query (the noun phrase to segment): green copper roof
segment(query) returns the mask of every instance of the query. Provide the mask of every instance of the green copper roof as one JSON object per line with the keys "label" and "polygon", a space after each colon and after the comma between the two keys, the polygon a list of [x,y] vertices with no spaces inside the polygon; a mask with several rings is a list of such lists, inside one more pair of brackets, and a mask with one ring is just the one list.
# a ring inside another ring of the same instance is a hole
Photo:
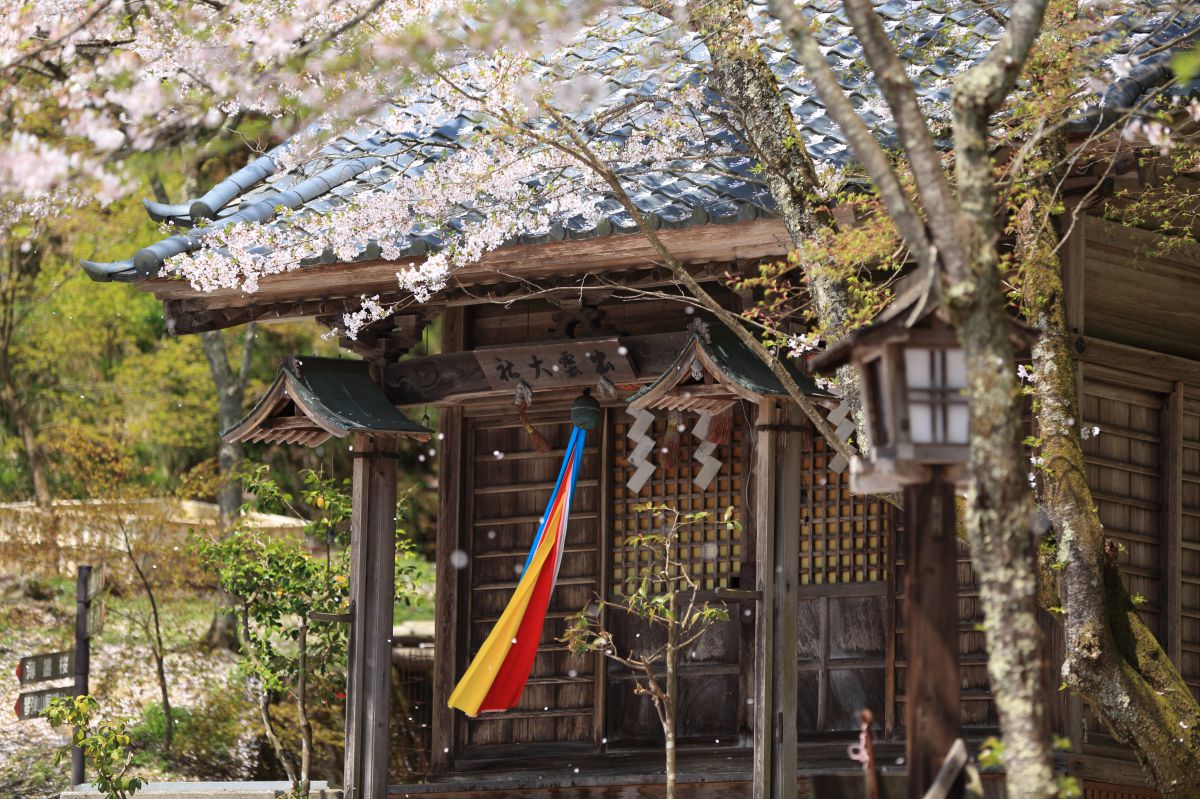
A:
{"label": "green copper roof", "polygon": [[[629,403],[636,406],[639,400],[671,388],[687,379],[691,372],[693,360],[697,360],[702,368],[714,372],[713,377],[743,398],[786,395],[787,393],[779,379],[765,363],[724,324],[708,317],[702,317],[693,322],[687,342],[675,360],[658,379],[643,388],[629,398]],[[813,380],[801,370],[798,359],[782,358],[783,365],[802,391],[808,396],[831,397],[829,393],[819,388]]]}
{"label": "green copper roof", "polygon": [[265,441],[281,443],[302,443],[314,446],[332,436],[341,438],[355,432],[421,438],[429,436],[431,431],[411,420],[395,408],[382,389],[370,376],[368,363],[356,360],[291,356],[284,361],[274,383],[244,419],[221,434],[228,441]]}

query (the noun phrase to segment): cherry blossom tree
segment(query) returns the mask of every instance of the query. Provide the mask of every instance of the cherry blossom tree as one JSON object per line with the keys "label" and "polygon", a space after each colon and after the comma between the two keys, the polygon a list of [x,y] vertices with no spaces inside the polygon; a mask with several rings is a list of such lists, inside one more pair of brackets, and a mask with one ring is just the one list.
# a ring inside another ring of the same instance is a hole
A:
{"label": "cherry blossom tree", "polygon": [[[967,354],[973,436],[965,524],[981,583],[992,680],[1004,735],[1010,792],[1032,798],[1054,795],[1049,726],[1040,688],[1045,661],[1038,624],[1038,544],[1028,526],[1034,512],[1014,356],[1005,329],[1009,290],[1026,291],[1025,314],[1043,335],[1033,365],[1047,477],[1037,491],[1054,525],[1047,543],[1058,567],[1039,576],[1060,589],[1069,643],[1066,682],[1085,695],[1119,738],[1135,746],[1165,796],[1195,794],[1200,711],[1173,668],[1150,669],[1114,641],[1113,624],[1130,625],[1141,650],[1168,661],[1137,615],[1111,612],[1122,595],[1086,486],[1067,477],[1085,474],[1062,313],[1058,231],[1071,223],[1060,202],[1066,177],[1118,129],[1117,145],[1176,159],[1177,169],[1194,170],[1194,149],[1181,131],[1200,108],[1172,101],[1160,86],[1135,108],[1114,110],[1096,102],[1095,88],[1130,78],[1142,59],[1187,46],[1190,34],[1154,39],[1187,11],[1169,3],[1076,3],[1069,0],[1016,0],[1003,9],[965,1],[956,11],[990,21],[996,31],[972,57],[957,60],[941,80],[942,100],[919,93],[912,71],[917,54],[868,0],[844,0],[844,19],[819,6],[772,0],[768,10],[727,0],[646,1],[638,14],[580,4],[216,2],[201,0],[168,10],[133,4],[62,2],[13,13],[0,47],[12,107],[39,113],[55,107],[55,137],[16,123],[6,134],[0,193],[9,198],[9,219],[70,198],[84,185],[97,197],[119,188],[112,156],[153,146],[195,128],[218,129],[246,113],[316,124],[271,155],[273,168],[378,176],[377,185],[316,215],[296,204],[267,208],[255,219],[213,221],[187,232],[187,250],[165,266],[200,289],[257,289],[259,281],[328,251],[347,261],[372,244],[397,265],[397,301],[368,296],[343,322],[347,333],[436,294],[455,271],[515,238],[618,215],[649,240],[687,299],[717,315],[772,368],[790,395],[837,451],[853,456],[782,365],[799,320],[833,340],[887,300],[886,288],[866,287],[871,269],[917,264],[952,314]],[[714,169],[750,154],[797,251],[792,263],[759,277],[789,298],[773,311],[743,319],[725,310],[674,256],[634,198],[640,181],[670,170]],[[815,159],[763,51],[763,42],[790,49],[854,154],[849,171]],[[831,64],[822,26],[856,43],[879,96],[868,104],[848,96]],[[384,171],[378,158],[326,149],[324,142],[361,119],[392,132],[390,158],[402,171]],[[1084,143],[1066,141],[1068,123],[1082,116],[1095,122]],[[595,60],[570,57],[582,42],[620,54]],[[430,133],[448,124],[459,132],[452,145],[432,147]],[[1170,200],[1143,197],[1142,212],[1172,213]],[[424,258],[401,257],[416,237],[431,246]],[[853,207],[857,225],[838,223],[838,205]],[[839,387],[855,408],[856,387],[844,373]],[[1137,34],[1150,44],[1117,52]],[[853,196],[844,189],[855,182],[871,187]],[[1018,244],[1016,260],[1000,240]]]}

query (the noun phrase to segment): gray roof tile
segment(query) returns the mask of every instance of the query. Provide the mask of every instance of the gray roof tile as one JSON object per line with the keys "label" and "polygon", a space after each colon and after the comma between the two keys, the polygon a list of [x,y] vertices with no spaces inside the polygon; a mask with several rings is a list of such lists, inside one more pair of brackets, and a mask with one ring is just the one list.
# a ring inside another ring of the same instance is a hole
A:
{"label": "gray roof tile", "polygon": [[[107,264],[85,262],[84,269],[96,280],[132,280],[158,273],[165,258],[196,248],[207,230],[240,221],[275,226],[278,205],[293,210],[290,224],[322,224],[318,216],[337,209],[362,192],[383,190],[415,175],[445,154],[443,144],[459,142],[478,128],[478,121],[463,115],[424,132],[418,119],[424,105],[418,97],[406,107],[388,106],[362,124],[330,141],[315,158],[286,172],[276,172],[273,152],[258,158],[193,201],[176,205],[146,203],[152,217],[186,225],[206,219],[208,224],[141,250],[128,260]],[[640,10],[627,10],[610,17],[545,68],[548,81],[567,73],[595,72],[616,85],[591,111],[616,105],[633,95],[652,96],[660,87],[702,82],[708,55],[695,34],[681,34],[672,22]],[[708,145],[669,165],[631,165],[624,177],[633,200],[653,224],[670,228],[753,219],[774,209],[769,193],[753,175],[753,159],[713,154],[740,147],[736,135],[716,128]],[[947,80],[986,52],[1002,28],[988,13],[959,6],[949,11],[944,0],[882,0],[876,4],[887,28],[907,47],[922,99],[936,108],[948,100]],[[845,165],[852,159],[844,136],[830,117],[762,7],[766,0],[754,0],[753,11],[764,24],[762,46],[816,159]],[[807,11],[825,24],[818,34],[850,97],[885,142],[892,138],[887,123],[874,109],[884,107],[865,67],[857,41],[846,30],[849,24],[838,0],[818,0]],[[1075,122],[1089,128],[1108,122],[1118,108],[1133,107],[1146,90],[1165,79],[1168,53],[1148,58],[1129,78],[1115,82],[1090,112]],[[530,244],[631,232],[633,220],[612,198],[596,193],[602,213],[594,226],[578,218],[558,221],[548,231],[523,234],[518,241]],[[1126,3],[1125,25],[1141,32],[1124,41],[1117,50],[1128,51],[1171,40],[1196,25],[1191,18],[1148,24],[1133,12],[1149,0]],[[432,232],[398,233],[405,257],[441,247],[443,238]],[[628,56],[648,52],[655,45],[684,51],[686,60],[639,64]],[[647,118],[636,118],[620,129],[606,131],[606,140],[621,140],[654,123]],[[381,257],[378,243],[364,241],[358,259]],[[334,262],[337,257],[329,251],[304,260],[305,264]],[[459,226],[473,211],[464,208],[463,217],[446,221]]]}

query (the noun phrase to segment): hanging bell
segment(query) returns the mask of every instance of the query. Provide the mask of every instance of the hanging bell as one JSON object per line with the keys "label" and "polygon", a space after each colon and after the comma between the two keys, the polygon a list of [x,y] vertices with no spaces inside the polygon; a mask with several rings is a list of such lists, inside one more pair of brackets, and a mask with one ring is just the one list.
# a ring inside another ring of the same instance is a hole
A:
{"label": "hanging bell", "polygon": [[590,388],[584,388],[582,394],[572,403],[570,415],[572,423],[576,426],[585,430],[595,429],[600,423],[602,416],[602,410],[598,401],[592,397]]}

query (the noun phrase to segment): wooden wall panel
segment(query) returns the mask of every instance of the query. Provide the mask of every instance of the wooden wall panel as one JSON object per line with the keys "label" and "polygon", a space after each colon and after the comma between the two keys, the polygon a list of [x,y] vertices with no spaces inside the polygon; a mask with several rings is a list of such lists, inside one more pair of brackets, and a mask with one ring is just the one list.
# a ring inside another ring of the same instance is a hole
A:
{"label": "wooden wall panel", "polygon": [[1162,486],[1160,482],[1160,438],[1163,397],[1159,394],[1088,377],[1081,393],[1081,410],[1086,437],[1083,442],[1089,482],[1107,536],[1123,545],[1118,560],[1128,591],[1145,599],[1139,608],[1140,614],[1151,630],[1159,630],[1163,598],[1160,594],[1163,523],[1161,511]]}
{"label": "wooden wall panel", "polygon": [[[501,305],[481,305],[475,307],[473,330],[476,340],[489,346],[510,345],[542,340],[554,340],[559,338],[556,318],[561,312],[557,307],[546,301],[533,300],[509,306]],[[645,335],[659,333],[674,333],[683,331],[694,317],[688,312],[695,309],[682,303],[644,302],[618,300],[599,303],[605,328],[618,335]],[[709,289],[722,304],[731,308],[737,308],[737,297],[718,284],[710,284]]]}
{"label": "wooden wall panel", "polygon": [[1200,318],[1192,311],[1200,301],[1200,282],[1196,281],[1195,265],[1185,251],[1169,252],[1155,242],[1150,232],[1131,230],[1099,218],[1089,218],[1087,222],[1084,291],[1086,311],[1084,325],[1086,335],[1190,358],[1200,358]]}
{"label": "wooden wall panel", "polygon": [[1184,408],[1182,431],[1182,507],[1180,552],[1181,556],[1180,571],[1180,645],[1181,653],[1180,672],[1196,696],[1200,700],[1200,405],[1189,403]]}
{"label": "wooden wall panel", "polygon": [[[983,619],[975,573],[971,564],[968,545],[960,539],[957,568],[959,619],[959,660],[961,715],[963,729],[972,733],[995,730],[998,726],[998,717],[991,695],[986,666],[987,658],[985,635],[980,628]],[[904,698],[906,651],[907,638],[904,633],[904,604],[903,589],[907,564],[901,555],[897,560],[893,587],[896,595],[896,678],[897,706],[895,711],[898,727],[902,725],[904,714]],[[898,526],[896,552],[905,552],[905,531]]]}
{"label": "wooden wall panel", "polygon": [[[1173,425],[1166,421],[1168,395],[1162,391],[1141,387],[1142,381],[1136,376],[1087,367],[1080,395],[1084,450],[1090,488],[1108,539],[1119,543],[1118,562],[1127,591],[1141,599],[1139,614],[1168,650],[1173,587],[1164,584],[1164,565],[1171,567],[1173,525],[1163,505],[1171,496],[1164,468],[1170,468],[1170,438]],[[1080,710],[1082,751],[1131,760],[1133,752],[1113,741],[1103,724],[1084,703]]]}
{"label": "wooden wall panel", "polygon": [[[471,512],[468,524],[470,544],[467,554],[468,657],[473,657],[511,597],[560,468],[571,428],[565,407],[531,420],[552,445],[551,453],[536,453],[527,433],[512,416],[471,420],[470,432],[471,482]],[[541,742],[591,740],[596,689],[595,657],[573,657],[557,639],[563,634],[567,618],[591,601],[599,590],[597,549],[599,496],[599,451],[593,438],[586,447],[577,484],[557,586],[553,595],[532,673],[519,705],[512,711],[467,721],[463,747]]]}
{"label": "wooden wall panel", "polygon": [[1083,792],[1083,799],[1161,799],[1161,794],[1152,788],[1088,781],[1084,781]]}

